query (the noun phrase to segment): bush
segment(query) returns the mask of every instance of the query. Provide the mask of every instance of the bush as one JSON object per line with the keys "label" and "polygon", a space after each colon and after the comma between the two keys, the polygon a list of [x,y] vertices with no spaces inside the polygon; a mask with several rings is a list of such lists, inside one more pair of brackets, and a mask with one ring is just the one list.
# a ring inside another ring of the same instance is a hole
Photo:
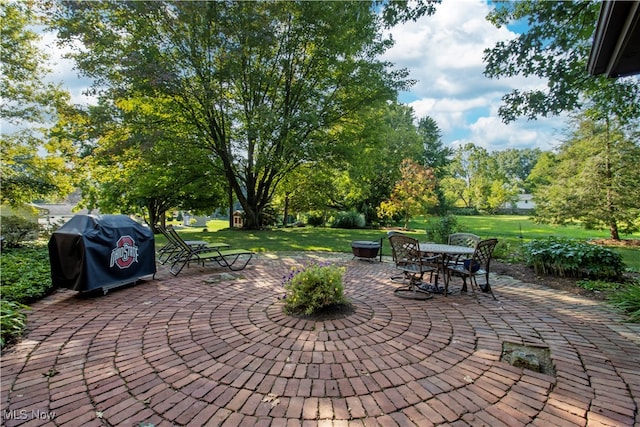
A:
{"label": "bush", "polygon": [[34,240],[37,236],[39,229],[37,222],[15,215],[10,215],[1,217],[0,232],[5,239],[7,246],[14,247],[19,246],[24,240]]}
{"label": "bush", "polygon": [[321,212],[316,211],[308,213],[307,218],[307,223],[311,226],[317,227],[320,226],[324,225],[324,216]]}
{"label": "bush", "polygon": [[427,219],[426,234],[427,240],[437,243],[447,243],[449,235],[457,232],[458,226],[456,217],[452,215],[445,216]]}
{"label": "bush", "polygon": [[332,225],[333,228],[355,229],[356,228],[364,228],[366,223],[364,216],[356,211],[352,210],[347,212],[339,212],[336,216]]}
{"label": "bush", "polygon": [[574,240],[550,238],[546,240],[536,240],[526,243],[523,247],[525,260],[528,265],[534,267],[536,273],[550,274],[565,277],[588,277],[596,279],[615,280],[620,278],[625,269],[621,255],[607,248]]}
{"label": "bush", "polygon": [[287,314],[303,314],[310,315],[324,308],[340,304],[348,303],[343,294],[343,283],[342,279],[345,269],[334,265],[320,264],[311,264],[310,266],[292,270],[289,275],[284,278],[283,282],[286,293],[284,297],[284,309]]}
{"label": "bush", "polygon": [[496,246],[494,251],[492,255],[494,258],[503,260],[509,263],[523,263],[524,261],[521,244],[508,241],[509,240],[500,240]]}
{"label": "bush", "polygon": [[636,281],[623,288],[617,292],[613,293],[609,296],[609,301],[618,309],[628,315],[628,320],[631,322],[640,322],[640,279],[636,279]]}

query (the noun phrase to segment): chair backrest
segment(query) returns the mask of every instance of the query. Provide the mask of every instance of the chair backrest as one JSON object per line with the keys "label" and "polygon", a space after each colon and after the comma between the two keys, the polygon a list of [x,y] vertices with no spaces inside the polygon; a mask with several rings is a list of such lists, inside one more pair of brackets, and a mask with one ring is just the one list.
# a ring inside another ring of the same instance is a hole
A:
{"label": "chair backrest", "polygon": [[449,245],[463,246],[468,247],[475,248],[477,244],[481,241],[480,237],[474,234],[468,233],[455,233],[449,235],[448,242]]}
{"label": "chair backrest", "polygon": [[183,250],[190,252],[192,252],[192,249],[177,232],[172,226],[168,226],[170,227],[167,227],[168,237],[171,239],[172,243],[176,244],[177,246]]}
{"label": "chair backrest", "polygon": [[398,265],[405,265],[409,263],[421,263],[421,260],[418,240],[408,236],[399,233],[395,233],[389,236],[389,240],[392,251],[393,261]]}
{"label": "chair backrest", "polygon": [[476,245],[475,250],[473,256],[474,263],[479,264],[484,270],[488,272],[491,258],[494,250],[498,242],[497,238],[482,240]]}

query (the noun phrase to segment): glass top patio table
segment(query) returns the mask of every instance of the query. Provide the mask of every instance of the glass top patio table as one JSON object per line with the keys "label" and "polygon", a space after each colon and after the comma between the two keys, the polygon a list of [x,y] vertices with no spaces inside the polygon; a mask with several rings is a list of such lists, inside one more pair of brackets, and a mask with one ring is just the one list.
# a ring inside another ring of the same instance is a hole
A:
{"label": "glass top patio table", "polygon": [[428,243],[419,243],[420,253],[432,254],[449,255],[473,255],[475,249],[471,247],[444,244]]}

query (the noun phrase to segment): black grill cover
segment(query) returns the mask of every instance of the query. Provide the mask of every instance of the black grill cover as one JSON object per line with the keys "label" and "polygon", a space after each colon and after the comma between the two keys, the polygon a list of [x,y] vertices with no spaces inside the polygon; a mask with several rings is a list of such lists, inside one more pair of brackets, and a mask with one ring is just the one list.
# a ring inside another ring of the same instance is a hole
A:
{"label": "black grill cover", "polygon": [[51,235],[48,245],[53,287],[62,287],[78,291],[88,291],[100,288],[108,288],[134,282],[139,278],[156,272],[154,235],[150,228],[141,225],[124,215],[76,215]]}

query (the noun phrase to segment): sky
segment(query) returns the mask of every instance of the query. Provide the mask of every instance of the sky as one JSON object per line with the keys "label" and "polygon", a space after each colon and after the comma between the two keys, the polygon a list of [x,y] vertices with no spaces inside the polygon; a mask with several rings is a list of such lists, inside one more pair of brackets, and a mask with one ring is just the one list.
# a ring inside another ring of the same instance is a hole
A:
{"label": "sky", "polygon": [[491,7],[485,0],[446,0],[436,6],[436,14],[396,27],[390,32],[396,44],[382,57],[400,68],[408,68],[411,78],[418,81],[409,92],[400,93],[400,101],[411,106],[417,118],[429,116],[435,120],[441,130],[443,145],[454,147],[469,141],[490,151],[503,150],[509,148],[539,148],[543,150],[551,150],[559,145],[566,127],[566,117],[541,118],[532,122],[522,118],[505,126],[498,115],[498,110],[502,103],[501,97],[515,88],[522,90],[543,86],[545,82],[535,78],[489,79],[483,75],[484,67],[482,60],[484,50],[494,46],[497,41],[515,38],[517,34],[505,28],[498,29],[485,19]]}
{"label": "sky", "polygon": [[[546,84],[538,79],[521,77],[493,80],[483,76],[484,65],[482,61],[484,49],[494,46],[497,41],[514,38],[517,34],[505,28],[498,29],[484,19],[491,7],[486,0],[443,0],[433,16],[426,16],[417,21],[395,26],[390,33],[396,43],[381,59],[393,62],[399,68],[407,68],[410,72],[409,78],[417,81],[410,91],[400,93],[400,102],[411,105],[417,119],[428,116],[435,120],[441,131],[443,145],[455,147],[466,142],[471,142],[490,151],[496,151],[511,148],[538,148],[550,151],[559,145],[566,127],[566,117],[541,118],[531,121],[520,119],[507,125],[502,122],[498,114],[502,96],[516,88],[523,90]],[[55,35],[45,32],[42,43],[52,59],[52,80],[60,82],[71,94],[73,104],[93,103],[96,99],[83,95],[90,84],[89,80],[79,78],[71,62],[60,59],[61,53],[55,45]]]}

